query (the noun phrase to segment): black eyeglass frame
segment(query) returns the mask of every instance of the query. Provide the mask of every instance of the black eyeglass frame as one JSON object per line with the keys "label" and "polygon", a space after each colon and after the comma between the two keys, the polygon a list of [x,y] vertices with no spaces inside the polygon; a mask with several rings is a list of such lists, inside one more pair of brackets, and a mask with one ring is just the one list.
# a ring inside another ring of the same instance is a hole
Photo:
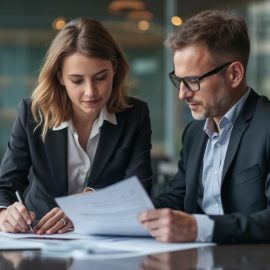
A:
{"label": "black eyeglass frame", "polygon": [[[229,61],[231,62],[227,62],[211,70],[200,76],[194,76],[186,77],[180,78],[182,77],[177,77],[174,70],[168,74],[171,81],[174,86],[175,86],[179,91],[181,82],[183,82],[186,87],[191,91],[195,92],[200,90],[200,81],[205,78],[213,75],[216,74],[222,70],[222,69],[236,61]],[[195,90],[191,88],[187,81],[188,80],[192,80],[192,81],[197,83],[198,87],[199,88]]]}

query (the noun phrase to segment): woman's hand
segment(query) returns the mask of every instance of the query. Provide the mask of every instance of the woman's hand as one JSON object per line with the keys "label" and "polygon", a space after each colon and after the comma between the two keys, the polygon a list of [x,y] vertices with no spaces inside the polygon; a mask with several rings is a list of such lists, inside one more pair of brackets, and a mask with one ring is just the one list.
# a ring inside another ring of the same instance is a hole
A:
{"label": "woman's hand", "polygon": [[33,232],[39,234],[47,234],[64,233],[73,229],[73,224],[60,208],[56,207],[55,207],[42,218],[33,229]]}
{"label": "woman's hand", "polygon": [[35,218],[37,216],[32,212],[28,212],[24,205],[18,202],[15,202],[15,203],[6,208],[0,210],[0,230],[4,232],[16,233],[21,232],[26,232],[30,230],[29,226]]}
{"label": "woman's hand", "polygon": [[[33,232],[39,234],[47,234],[64,233],[73,229],[73,225],[71,221],[64,213],[60,208],[56,207],[55,207],[42,218],[33,229]],[[88,192],[94,192],[94,189],[87,187],[81,192],[83,193]],[[75,194],[73,195],[76,195],[81,194],[82,193]]]}

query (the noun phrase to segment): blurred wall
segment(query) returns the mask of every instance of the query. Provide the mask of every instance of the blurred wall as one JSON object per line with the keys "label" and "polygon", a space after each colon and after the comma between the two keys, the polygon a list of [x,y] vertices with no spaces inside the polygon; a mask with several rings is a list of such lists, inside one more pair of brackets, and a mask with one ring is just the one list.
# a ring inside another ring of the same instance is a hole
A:
{"label": "blurred wall", "polygon": [[[173,137],[174,153],[169,152],[165,142],[171,139],[166,134],[166,121],[170,121],[167,116],[165,101],[168,91],[173,91],[170,85],[166,86],[167,71],[165,64],[165,57],[171,57],[164,54],[163,42],[166,36],[166,26],[171,23],[166,16],[166,7],[172,1],[176,7],[174,13],[184,19],[201,10],[211,8],[221,8],[230,10],[245,17],[249,27],[252,47],[247,79],[250,85],[257,91],[270,97],[270,83],[269,79],[270,59],[270,0],[260,1],[219,1],[201,0],[179,1],[151,0],[144,1],[145,9],[152,13],[153,17],[148,20],[149,27],[143,30],[138,27],[139,20],[135,20],[127,17],[126,11],[118,14],[112,14],[109,10],[109,6],[112,1],[107,0],[91,1],[77,0],[76,2],[68,0],[64,1],[59,0],[52,1],[16,0],[12,1],[1,0],[0,19],[0,161],[6,148],[10,135],[11,127],[17,112],[17,106],[20,98],[29,97],[34,87],[42,60],[51,40],[58,31],[52,27],[55,20],[60,17],[68,21],[73,18],[83,16],[92,17],[101,21],[117,39],[125,51],[131,67],[129,78],[131,95],[136,96],[148,102],[151,114],[153,134],[153,156],[163,159],[177,160],[180,144],[180,136],[184,127],[191,119],[189,110],[185,105],[178,101],[178,91],[172,94],[171,103],[176,116],[172,121],[172,133],[176,135]],[[170,58],[171,64],[171,69],[174,69]]]}

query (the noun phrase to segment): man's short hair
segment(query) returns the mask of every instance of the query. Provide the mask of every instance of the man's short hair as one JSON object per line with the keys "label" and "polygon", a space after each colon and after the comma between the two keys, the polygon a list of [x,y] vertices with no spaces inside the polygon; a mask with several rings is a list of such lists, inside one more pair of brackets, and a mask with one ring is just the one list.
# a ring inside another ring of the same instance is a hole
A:
{"label": "man's short hair", "polygon": [[246,23],[242,17],[234,15],[228,12],[217,10],[209,10],[207,11],[203,11],[187,20],[182,25],[178,27],[170,34],[165,42],[166,46],[174,51],[191,45],[203,45],[207,47],[209,52],[215,60],[240,61],[246,69],[250,51],[250,42]]}

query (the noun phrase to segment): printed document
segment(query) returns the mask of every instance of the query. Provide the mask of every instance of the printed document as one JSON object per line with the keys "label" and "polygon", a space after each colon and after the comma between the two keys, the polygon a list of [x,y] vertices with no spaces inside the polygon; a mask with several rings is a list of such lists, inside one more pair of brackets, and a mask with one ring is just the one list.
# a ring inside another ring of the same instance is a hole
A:
{"label": "printed document", "polygon": [[6,250],[20,250],[35,249],[39,249],[42,247],[42,243],[38,242],[24,241],[20,240],[20,241],[13,239],[6,238],[2,237],[0,237],[0,249],[1,251]]}
{"label": "printed document", "polygon": [[95,192],[84,193],[65,197],[56,198],[56,201],[61,208],[72,221],[74,225],[75,232],[83,234],[112,235],[135,236],[150,236],[147,230],[145,230],[138,220],[138,214],[148,209],[153,209],[154,207],[150,199],[136,176],[128,179],[99,190]]}

